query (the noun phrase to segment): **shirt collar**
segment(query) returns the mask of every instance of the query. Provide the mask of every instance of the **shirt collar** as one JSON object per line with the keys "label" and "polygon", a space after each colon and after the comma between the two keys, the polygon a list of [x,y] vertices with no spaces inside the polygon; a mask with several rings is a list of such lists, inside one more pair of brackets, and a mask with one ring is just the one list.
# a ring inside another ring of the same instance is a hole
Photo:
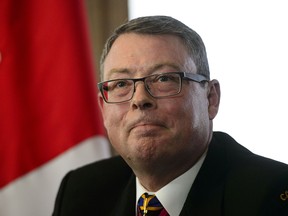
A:
{"label": "shirt collar", "polygon": [[139,198],[142,194],[146,192],[149,194],[155,194],[159,200],[170,216],[176,216],[180,215],[180,213],[184,205],[185,201],[197,175],[203,163],[206,156],[207,150],[196,163],[196,164],[187,171],[172,181],[156,192],[150,192],[145,189],[140,183],[138,178],[136,176],[136,207]]}

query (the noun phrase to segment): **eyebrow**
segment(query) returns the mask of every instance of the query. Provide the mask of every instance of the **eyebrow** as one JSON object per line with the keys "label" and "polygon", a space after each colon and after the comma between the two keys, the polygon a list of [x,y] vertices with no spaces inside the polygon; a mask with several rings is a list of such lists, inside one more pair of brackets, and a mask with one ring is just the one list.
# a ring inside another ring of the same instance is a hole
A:
{"label": "eyebrow", "polygon": [[[173,71],[166,71],[168,72],[181,71],[180,66],[176,64],[171,62],[161,62],[163,63],[159,63],[151,66],[146,70],[150,73],[154,73],[153,72],[161,69],[167,67],[171,67]],[[131,74],[134,72],[130,69],[126,68],[114,68],[107,72],[108,77],[109,77],[113,74],[117,73],[118,74]]]}
{"label": "eyebrow", "polygon": [[[150,68],[149,69],[150,72],[162,69],[162,68],[169,67],[173,68],[173,70],[179,71],[180,69],[179,65],[176,64],[171,62],[162,62],[164,63],[160,63],[155,65]],[[171,72],[173,71],[169,71],[167,72]]]}
{"label": "eyebrow", "polygon": [[127,68],[114,68],[112,69],[107,72],[107,76],[108,76],[110,80],[111,76],[111,75],[116,74],[114,73],[119,74],[130,74],[133,72]]}

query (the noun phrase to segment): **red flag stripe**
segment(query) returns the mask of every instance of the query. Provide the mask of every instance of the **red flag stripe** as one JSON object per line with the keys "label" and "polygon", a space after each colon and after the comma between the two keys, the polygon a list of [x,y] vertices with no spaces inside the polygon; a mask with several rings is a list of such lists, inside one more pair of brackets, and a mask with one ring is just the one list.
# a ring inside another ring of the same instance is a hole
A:
{"label": "red flag stripe", "polygon": [[103,130],[96,101],[96,91],[90,54],[86,23],[84,12],[83,1],[79,0],[60,1],[56,0],[44,1],[32,0],[28,1],[8,0],[1,0],[0,5],[0,50],[2,58],[0,65],[0,160],[0,172],[2,176],[0,180],[0,188],[11,181],[48,161],[79,142],[95,134],[103,134]]}

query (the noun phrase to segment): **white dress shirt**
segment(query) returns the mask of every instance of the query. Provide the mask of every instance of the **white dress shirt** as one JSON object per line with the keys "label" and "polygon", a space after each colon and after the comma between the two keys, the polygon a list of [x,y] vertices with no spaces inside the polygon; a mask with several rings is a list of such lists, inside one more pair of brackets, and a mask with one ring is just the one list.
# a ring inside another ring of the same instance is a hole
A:
{"label": "white dress shirt", "polygon": [[180,176],[175,179],[156,192],[150,192],[145,189],[140,183],[138,178],[136,176],[136,209],[138,200],[143,193],[155,194],[158,199],[169,214],[171,216],[179,216],[189,192],[200,169],[206,156],[207,150],[197,162],[194,166]]}

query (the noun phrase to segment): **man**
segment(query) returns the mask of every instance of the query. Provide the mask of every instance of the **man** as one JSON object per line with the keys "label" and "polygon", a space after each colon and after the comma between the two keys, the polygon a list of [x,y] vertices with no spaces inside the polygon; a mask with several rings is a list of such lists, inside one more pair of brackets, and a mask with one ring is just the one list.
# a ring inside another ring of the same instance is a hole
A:
{"label": "man", "polygon": [[[288,215],[288,165],[255,155],[240,145],[227,134],[213,131],[213,120],[218,112],[220,97],[220,88],[218,80],[210,80],[209,68],[204,45],[199,35],[182,23],[170,17],[162,16],[136,18],[119,27],[107,41],[101,59],[101,81],[98,85],[100,92],[98,98],[108,136],[113,146],[120,156],[85,166],[67,174],[62,183],[55,203],[54,216],[123,215],[148,215],[156,209],[162,211],[159,215],[182,216],[252,215]],[[153,201],[157,202],[157,207],[151,207]]]}

